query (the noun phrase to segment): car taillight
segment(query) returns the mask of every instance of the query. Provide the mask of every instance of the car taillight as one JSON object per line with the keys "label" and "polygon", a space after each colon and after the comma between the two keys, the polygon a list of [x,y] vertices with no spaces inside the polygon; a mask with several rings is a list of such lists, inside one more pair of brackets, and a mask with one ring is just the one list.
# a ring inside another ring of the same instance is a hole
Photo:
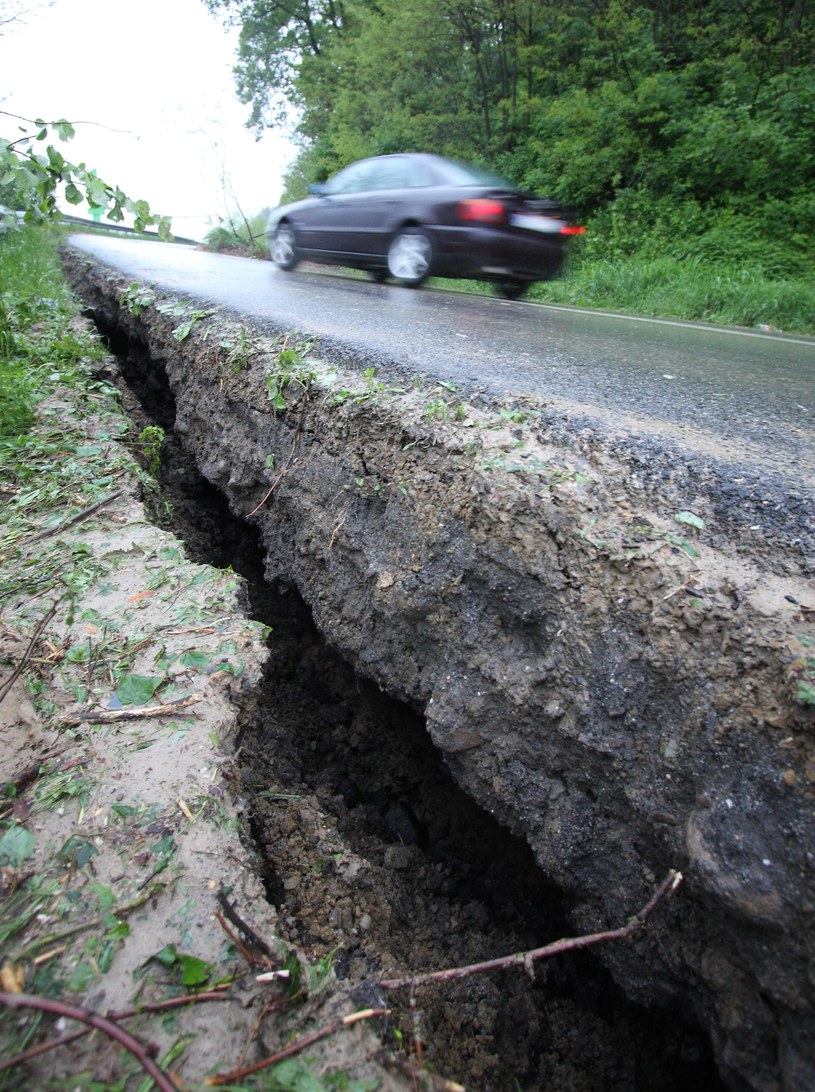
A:
{"label": "car taillight", "polygon": [[457,207],[457,216],[459,220],[487,223],[507,223],[507,212],[502,202],[493,199],[483,198],[461,200]]}
{"label": "car taillight", "polygon": [[586,230],[585,226],[579,226],[563,225],[560,229],[560,233],[566,235],[578,235],[585,234]]}

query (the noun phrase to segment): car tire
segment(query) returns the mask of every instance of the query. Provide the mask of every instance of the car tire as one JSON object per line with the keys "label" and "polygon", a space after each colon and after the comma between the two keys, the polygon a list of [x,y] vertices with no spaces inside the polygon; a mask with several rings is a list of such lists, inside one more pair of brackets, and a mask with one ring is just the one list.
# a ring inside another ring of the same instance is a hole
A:
{"label": "car tire", "polygon": [[400,229],[392,239],[387,256],[388,274],[406,287],[417,287],[423,283],[430,274],[433,262],[434,254],[432,241],[424,230],[412,226]]}
{"label": "car tire", "polygon": [[510,278],[498,282],[496,287],[500,295],[509,300],[518,300],[526,293],[530,286],[530,282]]}
{"label": "car tire", "polygon": [[293,228],[287,223],[281,223],[277,227],[272,237],[270,248],[271,261],[281,270],[290,271],[294,269],[299,261],[296,238]]}

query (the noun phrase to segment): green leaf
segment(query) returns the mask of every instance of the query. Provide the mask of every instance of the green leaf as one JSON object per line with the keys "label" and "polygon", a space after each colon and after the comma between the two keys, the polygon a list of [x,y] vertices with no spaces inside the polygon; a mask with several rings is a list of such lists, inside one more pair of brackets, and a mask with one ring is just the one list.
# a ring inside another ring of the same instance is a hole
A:
{"label": "green leaf", "polygon": [[130,705],[144,705],[150,700],[157,689],[164,681],[163,677],[144,676],[133,674],[129,674],[122,679],[117,688],[115,695],[123,706]]}
{"label": "green leaf", "polygon": [[181,981],[183,986],[188,987],[200,985],[207,981],[211,974],[212,970],[212,965],[194,957],[182,955],[178,959],[181,969]]}
{"label": "green leaf", "polygon": [[681,549],[685,552],[688,557],[694,560],[699,557],[699,553],[690,543],[678,536],[671,533],[665,535],[667,541]]}
{"label": "green leaf", "polygon": [[700,530],[704,529],[705,525],[702,519],[690,511],[682,511],[674,514],[674,519],[677,523],[688,525]]}
{"label": "green leaf", "polygon": [[160,963],[165,966],[170,967],[174,966],[178,960],[178,955],[173,944],[169,944],[148,958],[145,962],[155,961]]}
{"label": "green leaf", "polygon": [[0,841],[0,860],[4,860],[13,866],[19,866],[22,862],[33,854],[35,846],[35,836],[28,830],[20,826],[11,826],[4,833]]}
{"label": "green leaf", "polygon": [[193,318],[181,324],[173,330],[173,337],[178,341],[183,341],[189,336],[197,320]]}
{"label": "green leaf", "polygon": [[90,861],[93,856],[98,855],[99,851],[93,844],[77,837],[72,835],[63,845],[58,855],[62,860],[74,867],[81,869]]}
{"label": "green leaf", "polygon": [[60,119],[52,123],[57,132],[58,135],[61,140],[70,140],[75,134],[75,129],[71,123],[64,119]]}
{"label": "green leaf", "polygon": [[183,666],[195,668],[197,670],[205,670],[210,662],[210,658],[208,654],[193,650],[189,650],[181,655],[180,662]]}

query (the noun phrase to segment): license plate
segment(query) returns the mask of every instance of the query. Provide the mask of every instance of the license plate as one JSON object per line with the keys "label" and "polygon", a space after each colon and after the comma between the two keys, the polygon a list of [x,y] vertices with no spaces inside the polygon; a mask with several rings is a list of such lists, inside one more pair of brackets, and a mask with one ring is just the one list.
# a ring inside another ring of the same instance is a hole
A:
{"label": "license plate", "polygon": [[554,218],[542,216],[526,214],[513,214],[511,217],[511,223],[517,227],[529,230],[546,233],[560,233],[562,222]]}

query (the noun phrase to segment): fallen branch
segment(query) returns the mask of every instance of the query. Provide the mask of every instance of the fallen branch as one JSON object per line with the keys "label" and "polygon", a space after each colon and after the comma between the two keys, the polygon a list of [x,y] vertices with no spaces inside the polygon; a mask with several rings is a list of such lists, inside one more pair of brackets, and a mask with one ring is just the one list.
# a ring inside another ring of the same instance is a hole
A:
{"label": "fallen branch", "polygon": [[12,1009],[27,1008],[51,1013],[59,1017],[78,1021],[102,1032],[117,1042],[133,1056],[152,1079],[161,1092],[178,1092],[177,1086],[156,1064],[150,1056],[148,1048],[112,1021],[86,1009],[53,999],[23,994],[0,992],[0,1004]]}
{"label": "fallen branch", "polygon": [[222,888],[218,893],[217,900],[223,911],[224,917],[230,921],[264,956],[264,960],[259,961],[249,952],[250,959],[254,962],[263,962],[268,966],[275,967],[279,965],[280,959],[264,939],[259,936],[238,914],[234,907],[230,902]]}
{"label": "fallen branch", "polygon": [[45,754],[37,761],[29,765],[5,782],[5,786],[0,786],[0,792],[4,792],[7,797],[18,796],[37,780],[42,775],[45,764],[65,753],[67,747],[61,747]]}
{"label": "fallen branch", "polygon": [[34,535],[29,541],[35,542],[59,533],[89,517],[125,493],[125,489],[119,489],[52,528],[47,529]]}
{"label": "fallen branch", "polygon": [[672,870],[646,905],[621,928],[587,935],[560,939],[543,947],[467,966],[379,981],[379,986],[386,989],[414,988],[431,982],[450,981],[486,972],[520,966],[530,971],[534,962],[572,951],[611,941],[626,939],[645,925],[648,919],[661,901],[676,890],[683,878],[680,872]]}
{"label": "fallen branch", "polygon": [[40,621],[37,626],[19,663],[3,686],[0,690],[0,703],[6,698],[17,678],[21,675],[32,655],[37,642],[56,612],[59,601],[58,599]]}
{"label": "fallen branch", "polygon": [[460,1084],[417,1067],[408,1058],[400,1058],[384,1051],[376,1053],[375,1057],[384,1067],[401,1073],[410,1078],[414,1088],[423,1087],[429,1087],[435,1092],[466,1092],[465,1088]]}
{"label": "fallen branch", "polygon": [[113,710],[101,710],[82,713],[76,716],[63,719],[62,726],[67,727],[75,727],[87,723],[97,723],[106,724],[122,721],[174,715],[179,711],[203,700],[202,695],[194,694],[186,698],[160,705],[135,707],[131,709]]}
{"label": "fallen branch", "polygon": [[280,1051],[251,1066],[225,1074],[209,1078],[205,1083],[209,1086],[221,1086],[236,1083],[251,1075],[298,1053],[317,1042],[361,1021],[389,1015],[390,1009],[366,1009],[351,1014],[323,1028],[302,1037]]}
{"label": "fallen branch", "polygon": [[[226,986],[221,989],[167,999],[160,1002],[143,1004],[138,1007],[106,1014],[105,1019],[115,1022],[150,1013],[157,1013],[183,1006],[215,1000],[231,1000],[225,992]],[[0,1072],[25,1063],[41,1054],[73,1042],[89,1034],[94,1028],[87,1026],[77,1031],[36,1045],[10,1058],[0,1060]]]}
{"label": "fallen branch", "polygon": [[157,890],[152,888],[145,893],[126,903],[119,904],[111,908],[105,915],[99,916],[61,931],[49,933],[34,940],[24,948],[13,953],[11,958],[17,961],[36,958],[34,954],[44,947],[62,942],[78,934],[105,924],[109,915],[116,917],[125,917],[134,910],[139,908],[162,889],[158,886]]}

